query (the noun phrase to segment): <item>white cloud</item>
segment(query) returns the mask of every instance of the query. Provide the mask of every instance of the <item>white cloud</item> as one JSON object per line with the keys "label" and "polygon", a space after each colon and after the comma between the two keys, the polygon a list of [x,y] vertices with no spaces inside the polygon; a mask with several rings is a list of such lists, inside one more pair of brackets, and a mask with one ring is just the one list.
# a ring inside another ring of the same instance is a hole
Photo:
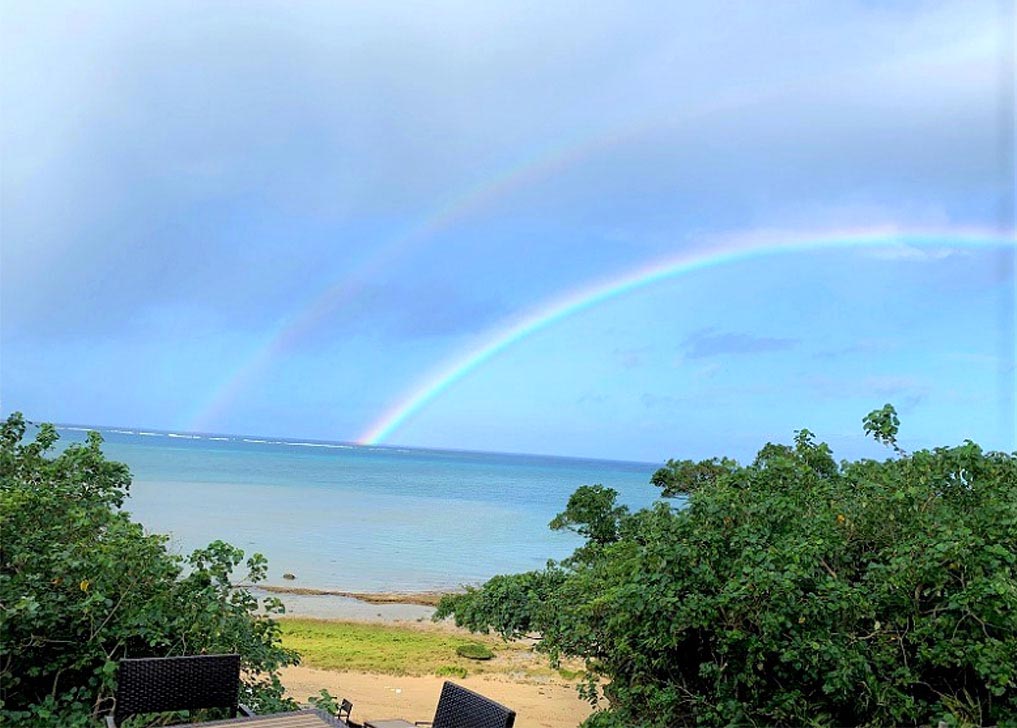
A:
{"label": "white cloud", "polygon": [[935,247],[920,247],[904,244],[898,244],[885,247],[868,249],[864,251],[864,255],[878,260],[899,261],[934,262],[953,257],[964,257],[972,255],[970,251],[955,248]]}

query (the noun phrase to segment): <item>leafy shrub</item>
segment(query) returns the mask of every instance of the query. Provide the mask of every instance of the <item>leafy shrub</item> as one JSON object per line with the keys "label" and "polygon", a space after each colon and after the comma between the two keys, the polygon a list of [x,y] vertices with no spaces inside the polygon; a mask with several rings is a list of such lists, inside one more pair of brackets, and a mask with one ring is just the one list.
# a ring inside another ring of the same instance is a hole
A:
{"label": "leafy shrub", "polygon": [[316,696],[309,696],[308,700],[308,704],[336,717],[339,713],[341,699],[334,696],[326,689],[322,688]]}
{"label": "leafy shrub", "polygon": [[468,670],[464,667],[456,665],[446,665],[438,667],[435,671],[434,675],[441,677],[445,676],[450,677],[456,677],[462,679],[468,676]]}
{"label": "leafy shrub", "polygon": [[497,630],[506,638],[534,635],[554,663],[562,656],[584,657],[588,675],[581,692],[594,703],[606,696],[608,707],[593,714],[586,726],[797,725],[1017,725],[1017,455],[983,451],[972,442],[906,454],[896,445],[897,415],[889,405],[866,418],[865,429],[896,450],[896,459],[835,463],[827,446],[802,429],[791,446],[766,444],[750,466],[728,460],[670,461],[652,477],[667,500],[633,514],[617,504],[615,491],[599,486],[581,486],[551,526],[584,534],[587,542],[568,559],[538,572],[497,577],[480,588],[443,599],[435,618],[454,615],[457,623],[477,631]]}
{"label": "leafy shrub", "polygon": [[487,646],[477,643],[467,643],[457,646],[456,652],[459,656],[474,660],[489,660],[493,658],[494,654]]}
{"label": "leafy shrub", "polygon": [[243,563],[246,567],[245,582],[264,579],[267,563],[258,553],[245,561],[243,552],[219,540],[185,558],[166,552],[166,536],[148,534],[122,510],[131,478],[127,466],[104,459],[99,433],[89,433],[87,443],[68,447],[56,457],[47,455],[59,437],[51,425],[40,425],[34,441],[23,443],[27,424],[17,412],[0,425],[0,607],[3,638],[0,647],[0,680],[3,686],[0,722],[15,725],[90,725],[112,707],[117,661],[126,657],[238,652],[242,657],[243,682],[240,700],[260,712],[291,708],[296,705],[284,697],[278,669],[299,661],[296,653],[281,647],[279,626],[271,616],[283,611],[280,601],[269,598],[260,603],[245,590],[234,588],[230,574]]}

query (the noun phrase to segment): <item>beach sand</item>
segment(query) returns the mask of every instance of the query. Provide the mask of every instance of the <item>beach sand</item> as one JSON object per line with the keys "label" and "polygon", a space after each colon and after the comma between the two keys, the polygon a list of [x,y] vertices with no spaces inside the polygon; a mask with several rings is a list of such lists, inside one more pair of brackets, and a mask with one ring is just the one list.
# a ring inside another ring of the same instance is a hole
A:
{"label": "beach sand", "polygon": [[[368,720],[400,717],[411,721],[432,719],[443,682],[450,678],[434,676],[401,676],[351,671],[331,671],[296,665],[282,670],[282,681],[291,697],[302,703],[325,688],[336,698],[348,698],[354,705],[352,719],[358,723]],[[410,595],[396,593],[364,595],[308,589],[290,589],[272,588],[272,595],[282,599],[287,607],[287,616],[386,624],[406,628],[469,634],[449,621],[435,623],[430,620],[439,594]],[[506,674],[479,674],[451,680],[516,710],[518,728],[574,728],[592,712],[590,706],[578,697],[575,685],[557,676],[523,676],[522,670],[519,676]],[[546,666],[546,656],[524,651],[525,663]]]}
{"label": "beach sand", "polygon": [[[397,676],[350,672],[333,672],[298,666],[283,669],[282,680],[291,697],[303,702],[324,688],[336,697],[349,699],[354,705],[351,718],[358,723],[371,719],[402,718],[410,721],[431,720],[443,684],[447,678],[432,676]],[[503,676],[468,676],[462,679],[454,677],[453,681],[514,709],[518,713],[515,725],[519,728],[574,728],[591,713],[591,707],[579,699],[574,686],[560,681],[548,681],[544,684],[517,682]]]}

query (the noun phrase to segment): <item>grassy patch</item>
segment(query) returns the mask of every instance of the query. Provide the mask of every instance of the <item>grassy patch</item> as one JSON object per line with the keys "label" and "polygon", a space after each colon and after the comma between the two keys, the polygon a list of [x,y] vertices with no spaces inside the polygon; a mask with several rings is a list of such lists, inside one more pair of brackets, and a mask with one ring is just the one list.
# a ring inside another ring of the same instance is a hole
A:
{"label": "grassy patch", "polygon": [[494,654],[486,645],[478,643],[468,643],[457,647],[456,652],[459,656],[474,660],[489,660],[493,658]]}
{"label": "grassy patch", "polygon": [[[546,671],[545,660],[540,655],[529,660],[530,650],[523,644],[504,644],[500,639],[474,635],[465,637],[443,631],[379,624],[370,624],[306,619],[286,618],[281,620],[283,646],[297,650],[302,656],[302,664],[316,668],[337,671],[356,671],[403,675],[419,675],[436,674],[459,675],[467,671],[474,673],[496,672],[533,674]],[[463,646],[480,644],[493,653],[494,659],[481,663],[461,657],[456,651]]]}
{"label": "grassy patch", "polygon": [[434,674],[440,677],[444,676],[451,677],[465,678],[468,674],[468,671],[463,667],[455,665],[447,665],[438,668]]}

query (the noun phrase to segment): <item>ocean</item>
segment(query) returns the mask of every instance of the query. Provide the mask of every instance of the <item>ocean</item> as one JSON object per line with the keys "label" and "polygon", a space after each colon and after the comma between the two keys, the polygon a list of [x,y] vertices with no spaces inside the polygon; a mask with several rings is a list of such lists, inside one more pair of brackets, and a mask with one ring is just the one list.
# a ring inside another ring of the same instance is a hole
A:
{"label": "ocean", "polygon": [[[659,493],[648,480],[659,465],[556,457],[365,446],[324,442],[95,428],[104,436],[106,456],[129,465],[134,480],[125,508],[151,532],[170,534],[170,548],[183,554],[218,539],[269,558],[269,585],[358,592],[408,592],[444,590],[482,582],[494,575],[542,568],[548,559],[563,559],[582,541],[574,534],[550,531],[546,524],[565,507],[569,495],[580,485],[599,483],[619,490],[621,502],[635,509],[650,504]],[[84,428],[59,427],[62,443],[84,441]],[[283,580],[284,572],[296,575],[295,581]]]}

